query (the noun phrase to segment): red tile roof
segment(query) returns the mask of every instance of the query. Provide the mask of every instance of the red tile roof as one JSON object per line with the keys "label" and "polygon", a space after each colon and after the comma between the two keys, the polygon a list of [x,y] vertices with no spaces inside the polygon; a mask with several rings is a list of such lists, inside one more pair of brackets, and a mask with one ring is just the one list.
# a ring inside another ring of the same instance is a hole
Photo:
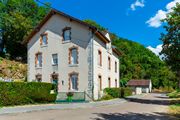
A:
{"label": "red tile roof", "polygon": [[149,86],[150,82],[152,81],[150,80],[130,80],[129,82],[128,80],[127,86]]}

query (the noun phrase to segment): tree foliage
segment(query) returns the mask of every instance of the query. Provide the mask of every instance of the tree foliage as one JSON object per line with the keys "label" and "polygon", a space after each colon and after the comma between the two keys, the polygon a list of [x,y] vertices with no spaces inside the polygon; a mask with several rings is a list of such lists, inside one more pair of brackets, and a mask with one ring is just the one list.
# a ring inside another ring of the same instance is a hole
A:
{"label": "tree foliage", "polygon": [[24,39],[28,34],[39,22],[45,16],[49,10],[49,8],[44,6],[40,6],[33,0],[0,0],[0,29],[4,30],[2,34],[4,46],[6,47],[6,52],[11,55],[10,56],[11,58],[22,57],[25,59],[26,59],[26,53],[27,53],[26,49],[26,45],[23,45],[22,42]]}
{"label": "tree foliage", "polygon": [[93,20],[85,19],[87,20],[82,20],[85,22],[93,26],[95,26],[100,30],[102,31],[107,30],[105,28],[98,24],[94,21]]}
{"label": "tree foliage", "polygon": [[[180,4],[177,3],[176,7],[174,7],[173,11],[168,14],[166,19],[163,20],[167,23],[166,24],[164,27],[166,31],[165,35],[163,32],[160,39],[163,41],[163,49],[161,53],[162,54],[165,56],[164,59],[168,65],[170,65],[172,69],[173,70],[177,72],[179,76],[179,81],[180,81]],[[179,86],[180,86],[180,82],[179,82]]]}
{"label": "tree foliage", "polygon": [[[138,43],[122,38],[118,37],[116,34],[110,33],[111,38],[112,40],[112,44],[118,48],[123,54],[119,59],[120,59],[120,78],[121,78],[120,82],[121,86],[125,86],[128,80],[133,79],[151,79],[153,84],[153,87],[159,88],[160,86],[162,87],[167,86],[176,87],[176,83],[177,83],[175,75],[168,67],[165,62],[161,61],[159,57],[157,56],[151,51]],[[100,25],[98,25],[98,29],[99,28]],[[100,27],[100,28],[104,28],[102,27]],[[92,22],[87,22],[90,23]]]}

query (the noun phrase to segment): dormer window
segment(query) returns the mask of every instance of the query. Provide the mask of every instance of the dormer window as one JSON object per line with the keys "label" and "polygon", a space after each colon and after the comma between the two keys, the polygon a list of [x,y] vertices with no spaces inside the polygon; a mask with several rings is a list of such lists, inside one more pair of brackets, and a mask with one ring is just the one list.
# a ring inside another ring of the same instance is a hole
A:
{"label": "dormer window", "polygon": [[49,35],[47,33],[43,33],[42,35],[41,33],[40,44],[41,45],[47,45],[48,43],[48,39],[47,35]]}
{"label": "dormer window", "polygon": [[71,28],[69,27],[67,27],[63,29],[63,39],[64,41],[68,41],[71,40]]}

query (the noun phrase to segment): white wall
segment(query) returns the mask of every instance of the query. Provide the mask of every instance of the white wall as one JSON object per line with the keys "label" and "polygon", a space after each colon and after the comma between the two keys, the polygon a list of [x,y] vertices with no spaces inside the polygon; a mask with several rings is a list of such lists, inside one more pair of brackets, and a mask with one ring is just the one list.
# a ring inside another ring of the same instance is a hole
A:
{"label": "white wall", "polygon": [[[108,87],[108,77],[112,78],[111,79],[111,87],[115,87],[115,79],[117,79],[117,85],[119,88],[119,61],[118,56],[112,53],[112,48],[107,52],[106,45],[95,36],[93,42],[93,61],[89,59],[90,53],[89,49],[92,45],[90,42],[92,35],[91,31],[89,31],[89,28],[74,21],[70,21],[70,20],[62,16],[56,15],[52,16],[40,30],[36,35],[34,35],[28,45],[28,80],[30,81],[35,80],[35,74],[42,74],[42,82],[51,82],[51,75],[54,71],[52,64],[52,54],[58,53],[58,70],[54,72],[59,73],[59,92],[68,92],[68,81],[69,77],[68,74],[72,72],[79,72],[79,82],[78,80],[79,86],[78,85],[79,91],[88,91],[89,87],[89,80],[91,76],[91,69],[92,61],[94,66],[92,75],[94,83],[94,98],[98,100],[98,89],[99,85],[97,79],[98,81],[98,75],[102,75],[102,87],[103,89]],[[78,46],[79,53],[78,58],[79,64],[76,66],[71,66],[68,64],[69,50],[71,46]],[[62,40],[62,29],[66,27],[72,27],[71,33],[72,37],[72,42],[64,43]],[[43,62],[42,69],[37,69],[35,66],[35,54],[38,52],[42,52],[42,56]],[[48,44],[44,47],[40,46],[40,34],[44,33],[44,32],[48,33]],[[102,67],[98,66],[97,61],[98,51],[100,48],[102,51]],[[108,70],[108,56],[112,57],[111,58],[111,70]],[[115,60],[117,63],[117,73],[115,73]],[[62,81],[65,81],[63,86]]]}
{"label": "white wall", "polygon": [[[79,73],[79,91],[86,91],[88,87],[88,77],[87,79],[88,73],[88,64],[89,66],[88,57],[88,49],[90,38],[91,33],[89,31],[88,27],[87,27],[80,25],[74,21],[70,22],[70,20],[64,17],[57,15],[53,15],[48,21],[41,29],[32,39],[29,43],[28,46],[28,65],[29,63],[28,72],[28,80],[30,81],[35,80],[35,75],[39,73],[42,74],[42,81],[45,82],[51,82],[51,75],[54,71],[53,72],[52,61],[52,54],[57,53],[59,61],[58,59],[59,64],[58,67],[58,71],[55,72],[59,74],[59,92],[69,91],[68,90],[68,81],[69,77],[68,74],[74,71]],[[78,58],[79,64],[76,66],[70,66],[68,62],[69,52],[69,48],[73,46],[78,46],[79,56],[78,54],[79,60]],[[68,43],[63,43],[62,38],[62,29],[66,27],[70,27],[73,29],[71,30],[72,36],[72,41]],[[38,51],[42,52],[42,56],[43,62],[42,69],[36,69],[35,66],[35,55]],[[44,32],[48,33],[48,45],[45,47],[41,47],[40,44],[40,35]],[[64,85],[62,85],[62,81],[64,81]]]}
{"label": "white wall", "polygon": [[[99,85],[98,76],[101,75],[102,81],[102,90],[105,88],[109,87],[108,80],[109,76],[111,79],[111,86],[112,88],[115,87],[115,79],[117,79],[117,87],[119,87],[119,61],[118,56],[116,56],[112,53],[112,49],[111,49],[108,51],[107,52],[106,45],[107,44],[105,44],[96,37],[94,37],[94,99],[98,99],[98,97],[103,95],[103,91],[98,91],[100,90],[98,89]],[[98,63],[98,50],[101,50],[102,54],[102,66],[99,66]],[[108,69],[108,55],[111,59],[111,70]],[[115,60],[117,63],[117,73],[115,73]]]}

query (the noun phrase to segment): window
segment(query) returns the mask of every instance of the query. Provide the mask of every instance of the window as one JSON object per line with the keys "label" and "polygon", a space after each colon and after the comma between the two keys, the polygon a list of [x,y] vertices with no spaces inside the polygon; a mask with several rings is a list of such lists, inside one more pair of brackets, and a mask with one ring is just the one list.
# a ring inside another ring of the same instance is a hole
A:
{"label": "window", "polygon": [[71,28],[69,27],[67,27],[63,29],[63,40],[66,41],[71,40]]}
{"label": "window", "polygon": [[41,74],[37,74],[35,77],[36,81],[38,82],[42,82],[42,75]]}
{"label": "window", "polygon": [[98,51],[98,65],[101,66],[102,66],[102,53],[99,49]]}
{"label": "window", "polygon": [[73,65],[78,64],[78,48],[77,47],[73,47],[69,49],[69,64]]}
{"label": "window", "polygon": [[70,77],[70,90],[78,90],[78,74],[71,74]]}
{"label": "window", "polygon": [[115,79],[115,86],[117,89],[117,79]]}
{"label": "window", "polygon": [[111,85],[111,80],[112,79],[108,78],[108,86],[110,89]]}
{"label": "window", "polygon": [[43,33],[42,35],[41,33],[40,45],[47,45],[48,42],[47,33]]}
{"label": "window", "polygon": [[102,78],[99,74],[98,78],[99,80],[99,89],[101,92],[102,88]]}
{"label": "window", "polygon": [[108,57],[108,68],[110,71],[111,67],[111,59],[112,58]]}
{"label": "window", "polygon": [[115,71],[117,74],[117,62],[115,60]]}
{"label": "window", "polygon": [[52,65],[58,65],[58,54],[52,54]]}
{"label": "window", "polygon": [[42,53],[37,53],[35,56],[35,66],[38,67],[42,67]]}

